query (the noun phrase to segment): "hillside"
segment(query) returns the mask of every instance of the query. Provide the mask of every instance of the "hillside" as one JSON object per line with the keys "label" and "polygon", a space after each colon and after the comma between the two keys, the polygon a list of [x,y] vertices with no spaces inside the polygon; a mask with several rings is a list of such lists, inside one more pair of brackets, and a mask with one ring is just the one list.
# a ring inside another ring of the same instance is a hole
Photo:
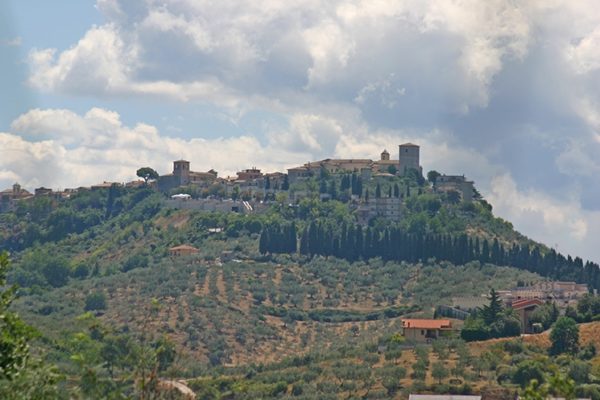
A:
{"label": "hillside", "polygon": [[[404,396],[407,391],[386,388],[388,375],[396,378],[404,389],[414,385],[432,386],[435,382],[429,369],[423,382],[410,371],[418,354],[410,351],[388,354],[395,346],[388,343],[400,330],[402,317],[409,315],[433,316],[434,308],[456,296],[478,296],[494,289],[511,288],[519,282],[536,282],[558,273],[578,280],[587,278],[582,260],[563,257],[515,232],[510,224],[494,217],[489,208],[479,203],[455,204],[429,193],[415,194],[409,199],[403,220],[395,225],[376,220],[363,230],[365,235],[382,240],[397,231],[416,243],[441,238],[451,256],[426,257],[426,249],[398,258],[373,246],[369,255],[356,251],[351,258],[343,246],[368,248],[348,240],[350,230],[359,231],[352,208],[342,202],[304,199],[294,208],[276,200],[261,214],[213,213],[167,208],[163,196],[148,189],[112,189],[84,191],[59,204],[42,197],[9,213],[0,214],[1,247],[10,251],[14,266],[9,279],[20,285],[20,297],[14,306],[24,319],[44,334],[39,344],[49,351],[49,355],[69,376],[76,376],[81,366],[72,361],[72,352],[103,348],[106,338],[145,335],[174,344],[178,362],[163,373],[193,379],[189,384],[203,399],[235,392],[235,398],[255,398],[269,394],[298,393],[321,398],[358,395]],[[303,235],[309,236],[312,229],[333,240],[338,234],[340,255],[302,252]],[[293,225],[298,251],[266,251],[260,248],[264,235],[271,235],[271,242]],[[488,384],[471,365],[466,370],[470,388],[462,387],[466,380],[454,381],[457,390],[479,390]],[[450,342],[451,353],[440,350],[454,369],[460,357],[468,357],[463,342]],[[186,243],[201,250],[198,256],[170,257],[169,247]],[[538,260],[528,268],[494,265],[497,260],[510,264],[515,247],[520,260]],[[566,263],[558,268],[544,269],[549,256]],[[429,354],[427,365],[437,363],[439,357]],[[81,332],[85,332],[87,345],[81,348]],[[385,344],[389,350],[378,353],[378,344]],[[470,256],[462,256],[458,249],[468,249]],[[103,355],[94,350],[96,359]]]}

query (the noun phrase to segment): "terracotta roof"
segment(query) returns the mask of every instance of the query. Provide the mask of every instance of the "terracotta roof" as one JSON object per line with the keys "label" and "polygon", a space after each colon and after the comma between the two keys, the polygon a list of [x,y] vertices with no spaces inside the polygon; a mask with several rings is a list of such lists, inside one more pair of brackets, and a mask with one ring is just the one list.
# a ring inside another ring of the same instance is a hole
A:
{"label": "terracotta roof", "polygon": [[513,302],[512,304],[512,308],[515,309],[521,309],[529,307],[535,305],[543,305],[544,303],[542,300],[538,299],[521,299],[523,300],[518,300]]}
{"label": "terracotta roof", "polygon": [[186,245],[182,245],[178,246],[172,247],[168,250],[170,251],[183,250],[193,250],[198,251],[198,249],[192,246]]}
{"label": "terracotta roof", "polygon": [[451,329],[451,321],[446,319],[403,319],[402,324],[403,328],[428,329]]}

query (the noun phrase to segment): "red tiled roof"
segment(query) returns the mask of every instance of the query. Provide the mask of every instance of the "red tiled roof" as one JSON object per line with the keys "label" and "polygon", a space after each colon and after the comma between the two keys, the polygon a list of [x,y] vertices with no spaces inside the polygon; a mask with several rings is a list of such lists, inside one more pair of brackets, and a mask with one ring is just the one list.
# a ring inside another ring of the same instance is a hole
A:
{"label": "red tiled roof", "polygon": [[535,305],[541,305],[545,303],[542,300],[538,299],[520,299],[522,300],[517,300],[512,303],[512,308],[515,309],[520,309],[529,307]]}
{"label": "red tiled roof", "polygon": [[428,329],[447,329],[451,328],[451,321],[446,319],[403,319],[402,324],[403,328]]}

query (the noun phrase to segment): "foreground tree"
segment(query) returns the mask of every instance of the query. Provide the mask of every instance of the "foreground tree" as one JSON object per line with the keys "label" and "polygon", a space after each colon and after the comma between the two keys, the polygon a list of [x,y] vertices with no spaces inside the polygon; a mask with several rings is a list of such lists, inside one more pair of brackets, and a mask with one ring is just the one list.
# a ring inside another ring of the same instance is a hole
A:
{"label": "foreground tree", "polygon": [[15,297],[16,286],[7,286],[7,273],[9,269],[9,262],[7,253],[3,252],[0,256],[0,312],[0,399],[53,399],[59,397],[57,384],[61,377],[54,368],[44,364],[42,360],[31,357],[29,343],[36,335],[35,330],[24,323],[17,314],[9,311],[10,306]]}

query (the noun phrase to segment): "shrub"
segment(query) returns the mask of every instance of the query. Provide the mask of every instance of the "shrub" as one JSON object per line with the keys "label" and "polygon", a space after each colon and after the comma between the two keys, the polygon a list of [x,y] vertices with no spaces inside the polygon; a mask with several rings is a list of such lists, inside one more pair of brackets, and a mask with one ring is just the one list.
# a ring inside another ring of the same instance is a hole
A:
{"label": "shrub", "polygon": [[85,308],[84,306],[85,311],[89,311],[102,310],[106,309],[106,297],[104,293],[99,291],[91,293],[86,297],[85,302]]}

